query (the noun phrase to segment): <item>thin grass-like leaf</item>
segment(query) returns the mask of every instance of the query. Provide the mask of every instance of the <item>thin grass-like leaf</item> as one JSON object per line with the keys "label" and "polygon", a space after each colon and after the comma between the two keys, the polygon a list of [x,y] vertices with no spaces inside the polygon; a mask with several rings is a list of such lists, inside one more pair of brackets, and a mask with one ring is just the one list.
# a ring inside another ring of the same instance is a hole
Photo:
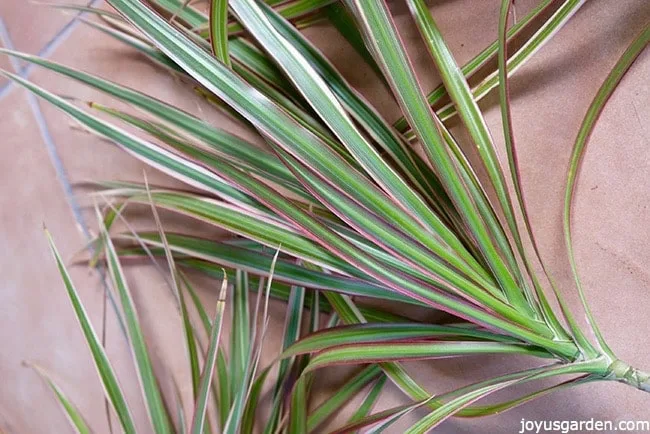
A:
{"label": "thin grass-like leaf", "polygon": [[[444,84],[462,119],[479,153],[507,220],[511,231],[515,237],[519,237],[514,211],[507,188],[503,171],[498,160],[493,140],[477,104],[472,95],[464,75],[458,66],[442,35],[423,0],[408,0],[408,4],[420,31],[439,70]],[[529,293],[528,302],[523,299],[520,290],[512,290],[510,286],[506,286],[505,290],[509,299],[515,306],[527,309],[534,301]],[[499,231],[494,231],[495,238],[500,244],[501,251],[507,253],[510,249],[504,234]],[[517,270],[517,265],[512,257],[509,265],[513,270]],[[491,227],[497,227],[496,223]]]}
{"label": "thin grass-like leaf", "polygon": [[[305,295],[306,289],[300,286],[292,286],[287,305],[287,313],[285,319],[285,323],[282,344],[282,350],[286,349],[299,339],[301,331]],[[290,366],[294,361],[290,359],[286,358],[280,362],[278,373],[278,382],[274,391],[277,396],[280,392],[285,378],[289,372]],[[277,267],[277,262],[274,271],[274,277]]]}
{"label": "thin grass-like leaf", "polygon": [[68,296],[72,304],[74,311],[92,355],[93,359],[105,392],[111,404],[117,415],[123,430],[128,434],[135,434],[136,430],[130,410],[117,380],[117,378],[99,339],[94,330],[77,292],[50,235],[46,229],[46,235],[53,255],[67,291]]}
{"label": "thin grass-like leaf", "polygon": [[404,434],[424,434],[433,429],[441,423],[463,408],[480,399],[490,394],[509,386],[515,382],[506,382],[485,387],[468,393],[452,400],[418,421],[407,430]]}
{"label": "thin grass-like leaf", "polygon": [[574,379],[567,380],[555,385],[544,388],[515,399],[499,403],[480,406],[470,406],[463,409],[456,413],[455,416],[466,417],[481,417],[491,415],[501,414],[507,411],[534,400],[554,392],[595,381],[597,377],[586,374]]}
{"label": "thin grass-like leaf", "polygon": [[[383,158],[390,156],[392,161],[397,168],[401,169],[400,174],[410,180],[424,197],[428,198],[431,206],[443,214],[450,212],[439,204],[449,205],[449,200],[436,179],[424,175],[429,171],[419,155],[415,152],[402,140],[370,105],[345,79],[318,50],[302,35],[270,10],[262,7],[262,10],[278,32],[308,61],[310,66],[323,78],[351,116],[365,128],[368,133],[377,143],[384,152]],[[332,5],[333,8],[341,5]]]}
{"label": "thin grass-like leaf", "polygon": [[224,434],[237,434],[242,424],[242,419],[246,409],[246,403],[251,393],[255,386],[255,381],[258,367],[264,345],[268,324],[268,307],[271,285],[275,266],[280,250],[277,249],[270,270],[270,275],[265,287],[264,302],[262,317],[261,333],[258,333],[258,317],[262,293],[261,288],[264,281],[260,280],[260,288],[257,295],[256,305],[253,318],[251,342],[257,347],[250,346],[249,358],[246,370],[246,374],[242,380],[241,384],[237,389],[237,393],[234,398],[228,417],[223,430]]}
{"label": "thin grass-like leaf", "polygon": [[193,434],[202,434],[206,418],[208,399],[216,363],[220,337],[222,328],[223,318],[223,314],[226,302],[226,293],[228,282],[224,271],[224,275],[216,306],[216,310],[211,332],[209,345],[203,370],[201,375],[201,379],[193,414],[190,432]]}
{"label": "thin grass-like leaf", "polygon": [[[561,29],[586,1],[584,0],[567,0],[554,10],[552,14],[537,30],[508,60],[508,76],[512,75],[518,70]],[[482,99],[498,86],[499,82],[497,71],[493,71],[472,88],[472,94],[477,101]],[[528,16],[515,24],[508,32],[509,38],[523,29],[519,25],[526,25],[554,5],[555,1],[546,1],[533,10]],[[473,67],[475,71],[496,54],[497,48],[496,40],[462,69]],[[445,121],[457,114],[453,104],[448,104],[436,111],[441,120]],[[409,140],[414,138],[413,132],[408,130],[408,123],[402,118],[395,124],[398,128]],[[428,98],[432,105],[439,101],[445,94],[443,87],[430,92]]]}
{"label": "thin grass-like leaf", "polygon": [[217,355],[217,375],[218,379],[217,394],[217,411],[219,418],[220,426],[223,430],[227,423],[233,401],[233,397],[231,393],[231,383],[228,368],[228,363],[220,346]]}
{"label": "thin grass-like leaf", "polygon": [[462,176],[458,171],[465,170],[458,166],[448,151],[440,132],[440,124],[436,122],[435,115],[428,106],[414,72],[397,33],[385,1],[369,2],[355,0],[350,2],[369,40],[373,41],[373,53],[382,67],[404,113],[416,132],[444,186],[476,238],[486,260],[511,301],[515,300],[516,306],[525,307],[526,303],[522,300],[520,291],[511,274],[492,240],[492,236],[496,235],[494,228],[490,231],[473,201],[482,199],[477,196],[472,197],[466,187],[461,182]]}
{"label": "thin grass-like leaf", "polygon": [[[504,0],[501,6],[499,25],[498,52],[499,94],[502,122],[505,141],[512,181],[526,231],[531,242],[534,251],[543,271],[551,285],[563,313],[565,319],[574,337],[584,352],[592,357],[598,354],[577,326],[573,317],[554,282],[542,258],[532,229],[524,195],[522,189],[522,185],[518,162],[511,116],[509,96],[509,82],[506,62],[507,54],[506,31],[511,2]],[[517,234],[514,239],[526,269],[535,289],[535,293],[539,302],[541,313],[558,335],[564,337],[568,336],[549,304],[527,253],[522,243],[521,237]]]}
{"label": "thin grass-like leaf", "polygon": [[[359,306],[358,310],[368,322],[373,322],[388,323],[393,322],[400,323],[410,319],[406,317],[368,306]],[[218,265],[196,260],[180,258],[177,262],[187,267],[204,273],[212,277],[216,277],[220,276],[221,269]],[[270,295],[278,300],[287,301],[290,293],[290,286],[278,284],[277,282],[271,285]],[[321,297],[318,301],[321,312],[326,313],[330,313],[332,309],[328,301]],[[306,304],[311,304],[314,300],[312,291],[306,294]],[[257,281],[251,277],[251,285],[255,288]]]}
{"label": "thin grass-like leaf", "polygon": [[[438,396],[435,409],[427,416],[416,423],[412,428],[417,432],[427,432],[450,416],[455,415],[467,417],[474,417],[482,411],[489,412],[500,408],[506,410],[515,406],[520,402],[544,395],[543,388],[539,395],[535,393],[521,397],[522,401],[516,400],[504,403],[503,407],[489,405],[472,409],[467,407],[474,402],[491,393],[514,384],[521,384],[537,380],[571,374],[581,374],[574,380],[568,380],[554,387],[561,388],[563,384],[581,384],[587,381],[590,374],[601,371],[607,363],[606,358],[600,357],[586,362],[579,362],[566,365],[549,365],[544,367],[531,369],[490,379],[457,389]],[[549,389],[553,390],[553,386]]]}
{"label": "thin grass-like leaf", "polygon": [[[129,340],[133,353],[141,386],[145,401],[154,430],[158,433],[171,433],[170,419],[164,404],[157,379],[154,373],[147,347],[139,322],[137,310],[112,241],[105,227],[101,227],[101,235],[104,239],[105,255],[111,279],[120,300],[128,333]],[[103,219],[99,218],[100,225]]]}
{"label": "thin grass-like leaf", "polygon": [[476,330],[471,328],[440,325],[418,324],[404,324],[392,323],[390,324],[363,324],[343,326],[326,329],[309,335],[297,342],[282,353],[281,357],[289,357],[294,355],[320,351],[334,346],[355,343],[359,344],[380,343],[430,339],[474,338],[478,340],[512,342],[512,338],[497,335],[481,330]]}
{"label": "thin grass-like leaf", "polygon": [[189,314],[187,308],[187,304],[185,300],[184,289],[179,289],[181,311],[186,344],[188,352],[188,356],[192,381],[193,395],[196,400],[199,391],[200,377],[199,360],[198,362],[197,346],[196,339],[192,325],[189,319]]}
{"label": "thin grass-like leaf", "polygon": [[371,365],[355,375],[343,385],[331,396],[310,413],[306,425],[306,432],[312,432],[328,418],[332,416],[353,398],[361,389],[381,375],[381,369],[375,365]]}
{"label": "thin grass-like leaf", "polygon": [[147,112],[172,126],[188,133],[220,152],[220,155],[227,155],[240,161],[246,162],[265,173],[284,179],[292,177],[290,172],[277,158],[234,135],[213,127],[206,123],[170,105],[139,92],[86,73],[37,57],[2,49],[0,49],[0,53],[4,53],[41,66],[81,82],[121,100]]}
{"label": "thin grass-like leaf", "polygon": [[[171,250],[180,254],[212,262],[221,266],[245,270],[259,276],[268,276],[272,257],[267,253],[238,247],[223,243],[216,243],[210,240],[174,234],[167,234]],[[275,271],[276,281],[281,281],[291,285],[305,286],[316,289],[330,290],[354,295],[408,302],[408,299],[397,299],[389,292],[385,288],[355,279],[311,270],[287,260],[279,259]],[[144,232],[138,234],[143,241],[152,246],[162,246],[159,237],[155,234]],[[117,234],[114,239],[127,240],[132,240],[133,236],[126,234]],[[183,264],[188,260],[181,260]]]}
{"label": "thin grass-like leaf", "polygon": [[238,392],[235,389],[242,381],[246,373],[247,363],[252,343],[250,341],[250,318],[248,297],[249,285],[249,278],[247,272],[237,269],[236,274],[232,307],[232,318],[231,322],[232,332],[230,358],[229,357],[230,367],[229,374],[231,386],[231,395],[233,396]]}
{"label": "thin grass-like leaf", "polygon": [[[403,367],[399,362],[387,362],[379,364],[386,375],[391,381],[414,401],[425,401],[430,395],[412,378],[411,378]],[[335,311],[344,323],[349,325],[361,323],[362,324],[367,322],[365,316],[347,296],[329,292],[326,292],[325,295]]]}
{"label": "thin grass-like leaf", "polygon": [[407,415],[413,411],[427,404],[431,400],[431,396],[429,398],[409,404],[392,408],[367,416],[359,420],[349,423],[330,432],[329,434],[342,434],[354,432],[359,432],[362,428],[364,434],[379,433],[384,431],[402,417]]}
{"label": "thin grass-like leaf", "polygon": [[[509,383],[514,382],[520,384],[567,375],[578,375],[578,378],[586,378],[592,375],[597,375],[607,369],[607,360],[602,356],[592,360],[567,364],[552,364],[536,368],[529,369],[495,377],[459,388],[438,396],[437,399],[431,406],[435,411],[444,405],[444,400],[451,400],[476,391],[482,389],[502,383]],[[461,409],[455,414],[461,417],[474,417],[484,412],[488,414],[499,409],[507,410],[517,405],[518,400],[514,400],[499,404],[469,407]],[[532,396],[524,395],[521,402],[526,402],[527,399],[534,399],[537,395]],[[539,396],[543,396],[542,392]]]}
{"label": "thin grass-like leaf", "polygon": [[348,421],[348,424],[356,422],[368,416],[372,410],[376,403],[382,392],[387,379],[386,375],[381,375],[374,383],[368,394],[367,394],[362,403],[359,407],[353,414]]}
{"label": "thin grass-like leaf", "polygon": [[307,432],[307,403],[306,387],[307,377],[303,376],[297,380],[291,395],[291,407],[289,423],[288,434],[303,434]]}
{"label": "thin grass-like leaf", "polygon": [[401,342],[364,344],[350,344],[333,347],[322,351],[314,356],[306,369],[307,372],[327,366],[345,364],[372,363],[391,361],[417,360],[452,357],[482,354],[516,354],[529,355],[537,357],[551,357],[544,351],[516,344],[489,342],[473,342],[469,341],[447,342],[436,342],[414,341],[406,343]]}
{"label": "thin grass-like leaf", "polygon": [[242,419],[241,434],[252,434],[254,426],[256,412],[262,393],[264,384],[270,371],[270,366],[262,372],[254,382],[249,395]]}
{"label": "thin grass-like leaf", "polygon": [[212,51],[216,58],[230,66],[231,62],[228,52],[228,0],[211,0],[210,7],[210,22],[209,20],[210,38]]}
{"label": "thin grass-like leaf", "polygon": [[565,194],[563,218],[564,237],[569,256],[569,260],[577,289],[589,323],[595,335],[602,350],[613,356],[612,350],[605,341],[586,301],[586,297],[578,274],[573,247],[571,229],[571,212],[575,189],[576,180],[580,164],[589,139],[597,121],[608,100],[625,74],[632,65],[634,61],[643,51],[650,42],[650,26],[646,26],[639,36],[634,40],[618,60],[598,91],[587,112],[581,126],[574,144],[568,170]]}
{"label": "thin grass-like leaf", "polygon": [[[555,0],[543,0],[530,10],[527,15],[518,20],[508,29],[507,34],[508,41],[510,41],[518,36],[525,30],[533,26],[540,16],[542,16],[557,3]],[[468,81],[484,66],[492,59],[496,56],[498,49],[498,41],[496,40],[488,46],[464,65],[460,68]],[[435,107],[447,94],[445,87],[441,84],[427,95],[427,100],[432,107]],[[409,126],[405,118],[401,118],[392,125],[400,132],[409,137]],[[476,88],[473,88],[473,93],[477,101],[482,94],[477,95]],[[446,113],[438,113],[444,121]]]}
{"label": "thin grass-like leaf", "polygon": [[[225,225],[230,230],[236,232],[242,231],[247,237],[255,239],[272,247],[282,242],[288,246],[286,250],[292,252],[296,256],[317,263],[327,264],[328,268],[336,270],[343,270],[347,273],[359,275],[358,272],[325,252],[317,253],[318,249],[315,245],[307,249],[313,252],[305,256],[307,244],[294,234],[290,234],[292,231],[280,222],[272,218],[265,217],[254,224],[245,223],[251,219],[255,219],[255,215],[229,206],[222,208],[219,203],[200,197],[183,193],[171,193],[157,192],[153,195],[158,205],[196,217],[207,222],[221,226]],[[140,196],[131,196],[128,201],[139,202],[144,198]],[[237,218],[231,218],[233,212],[238,213]],[[113,194],[109,192],[103,192],[104,195]],[[278,238],[277,234],[285,234]],[[117,194],[123,194],[122,189]],[[277,242],[270,242],[273,238]],[[219,208],[214,208],[215,204]]]}
{"label": "thin grass-like leaf", "polygon": [[26,365],[34,369],[37,374],[45,381],[55,395],[58,401],[65,413],[67,419],[78,434],[90,434],[91,431],[87,423],[74,404],[70,401],[66,395],[43,368],[37,365],[30,363],[26,363]]}
{"label": "thin grass-like leaf", "polygon": [[[147,193],[151,206],[152,213],[157,227],[159,236],[162,241],[165,255],[171,276],[173,293],[176,297],[180,307],[183,330],[192,380],[192,387],[194,402],[195,405],[200,391],[200,381],[201,375],[199,364],[197,349],[197,341],[187,308],[185,297],[183,290],[179,281],[179,277],[168,241],[155,205],[152,199],[151,193],[145,171],[144,176]],[[204,426],[204,433],[210,433],[212,428],[208,419]],[[181,405],[179,420],[185,425],[185,416]],[[180,394],[177,392],[178,399],[180,404]],[[182,433],[188,430],[183,428]]]}

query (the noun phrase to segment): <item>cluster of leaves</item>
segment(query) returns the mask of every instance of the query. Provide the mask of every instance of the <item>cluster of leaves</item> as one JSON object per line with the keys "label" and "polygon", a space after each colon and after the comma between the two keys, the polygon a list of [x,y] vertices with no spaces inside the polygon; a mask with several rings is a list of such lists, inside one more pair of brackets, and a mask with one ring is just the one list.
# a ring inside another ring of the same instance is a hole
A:
{"label": "cluster of leaves", "polygon": [[[139,383],[153,429],[158,433],[184,432],[199,433],[252,433],[258,405],[266,380],[275,364],[262,368],[260,364],[268,323],[268,302],[277,253],[273,258],[268,279],[254,279],[239,269],[231,277],[224,271],[213,320],[186,276],[177,269],[155,207],[152,207],[171,277],[169,285],[178,302],[192,382],[193,410],[191,419],[186,417],[178,384],[172,379],[175,389],[173,399],[165,401],[160,385],[167,381],[156,376],[139,321],[138,314],[114,244],[102,219],[98,219],[101,231],[98,241],[103,248],[111,282],[120,305],[117,315],[127,334],[136,367]],[[372,383],[371,391],[351,418],[350,423],[363,419],[371,409],[386,379],[380,377],[381,370],[375,365],[357,372],[343,387],[308,414],[307,405],[313,379],[305,370],[309,363],[308,350],[319,346],[317,341],[302,342],[300,347],[290,346],[300,338],[305,306],[310,309],[308,332],[314,334],[320,327],[320,300],[317,292],[307,299],[305,287],[292,286],[288,295],[287,313],[281,357],[278,363],[277,379],[273,391],[271,416],[266,421],[265,432],[274,433],[283,430],[293,433],[311,432],[347,403],[348,399]],[[46,232],[67,292],[89,348],[107,398],[115,412],[125,433],[137,433],[132,413],[99,336],[94,329],[74,285],[50,235]],[[41,366],[32,365],[52,389],[76,432],[91,433],[90,426],[64,392]],[[227,302],[232,306],[231,324],[225,326],[231,331],[230,348],[227,352],[221,338],[224,322],[224,312]],[[249,293],[257,292],[252,315],[249,304]],[[338,315],[332,314],[326,326],[332,328],[338,321]],[[197,328],[210,337],[206,346],[198,335]],[[232,287],[232,300],[227,300],[229,278],[234,280]],[[153,252],[138,238],[144,251],[153,259]],[[192,320],[191,309],[196,313],[197,323]],[[210,411],[211,402],[215,409]]]}
{"label": "cluster of leaves", "polygon": [[[193,376],[196,405],[191,431],[209,430],[204,410],[215,364],[218,374],[219,421],[210,424],[228,432],[250,432],[257,398],[268,370],[256,371],[262,344],[256,340],[247,306],[248,288],[267,285],[267,294],[288,300],[287,329],[267,432],[310,432],[361,387],[376,382],[353,421],[339,431],[381,430],[415,408],[428,406],[430,413],[409,429],[409,433],[427,432],[452,415],[470,417],[497,413],[561,388],[595,380],[615,379],[646,390],[648,376],[617,360],[600,333],[585,301],[571,247],[571,206],[580,160],[599,113],[627,70],[650,41],[650,27],[646,27],[622,55],[593,100],[575,142],[567,179],[564,219],[565,238],[576,283],[595,341],[578,326],[541,259],[530,225],[520,179],[508,94],[508,79],[582,7],[584,0],[544,1],[509,28],[511,0],[502,1],[497,39],[463,67],[457,64],[424,0],[405,0],[443,82],[427,96],[423,92],[385,0],[266,0],[212,0],[206,13],[181,0],[109,0],[117,12],[78,8],[102,18],[88,24],[122,41],[195,88],[200,95],[265,140],[262,148],[141,92],[47,60],[5,50],[1,51],[61,74],[137,108],[138,114],[94,103],[87,110],[20,77],[3,73],[65,112],[89,130],[109,140],[142,161],[189,185],[192,191],[158,188],[136,183],[98,182],[96,188],[111,204],[102,218],[100,239],[120,300],[155,432],[172,429],[147,360],[146,350],[117,258],[148,255],[167,257],[183,316]],[[220,318],[211,323],[203,314],[203,325],[212,336],[201,374],[185,304],[182,274],[175,267],[197,269],[219,278],[227,267],[234,285],[234,338],[228,367],[218,344]],[[297,29],[327,18],[384,79],[405,116],[391,126]],[[521,355],[546,359],[548,363],[433,396],[414,381],[400,363],[408,360],[488,354]],[[155,232],[108,234],[109,228],[128,203],[159,207],[215,226],[238,236],[226,241]],[[309,414],[306,404],[314,369],[339,364],[369,365],[320,407]],[[498,88],[509,170],[503,169],[477,101]],[[512,400],[484,406],[475,401],[512,385],[568,374],[573,378]],[[412,400],[407,405],[368,415],[386,379],[397,385]],[[458,319],[452,324],[423,324],[407,318],[409,304],[445,311]],[[445,122],[458,116],[478,157],[472,164]],[[132,432],[119,392],[110,388],[110,370],[99,371],[125,431]],[[376,298],[400,307],[401,317],[358,304],[351,297]],[[66,283],[89,342],[94,339],[67,276]],[[310,334],[300,339],[300,319],[305,306],[311,311]],[[329,327],[318,332],[319,311],[333,312]],[[109,366],[96,342],[92,345],[97,365]],[[553,309],[545,291],[548,286],[561,309]],[[479,71],[496,64],[475,86]],[[515,192],[508,190],[506,176],[510,175]]]}

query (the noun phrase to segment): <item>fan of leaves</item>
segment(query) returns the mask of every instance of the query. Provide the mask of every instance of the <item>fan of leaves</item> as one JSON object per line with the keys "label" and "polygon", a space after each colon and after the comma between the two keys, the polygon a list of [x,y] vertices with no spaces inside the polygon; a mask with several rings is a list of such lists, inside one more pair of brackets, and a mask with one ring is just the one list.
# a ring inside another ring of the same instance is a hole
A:
{"label": "fan of leaves", "polygon": [[[103,92],[137,109],[134,113],[95,103],[83,108],[13,74],[3,74],[61,109],[90,131],[111,141],[140,160],[187,184],[192,190],[176,190],[114,181],[96,183],[97,192],[112,203],[102,217],[102,235],[97,239],[116,285],[155,432],[173,429],[147,362],[146,350],[119,266],[118,256],[167,256],[181,310],[185,313],[185,281],[175,267],[197,269],[219,278],[227,267],[234,283],[235,335],[228,367],[217,345],[221,319],[202,321],[212,337],[200,376],[196,350],[190,350],[196,403],[191,431],[210,430],[204,412],[215,365],[218,375],[219,420],[210,425],[229,432],[251,432],[257,398],[268,370],[257,370],[261,344],[254,338],[247,305],[248,290],[267,281],[267,294],[288,300],[287,328],[267,431],[310,432],[362,387],[374,381],[370,394],[351,422],[339,431],[379,431],[417,407],[429,407],[430,413],[409,429],[409,433],[427,432],[450,416],[472,417],[498,413],[560,388],[597,380],[617,380],[648,391],[648,375],[617,359],[599,331],[584,297],[571,246],[571,206],[579,164],[595,122],[620,80],[650,40],[650,27],[646,27],[619,59],[593,100],[575,142],[567,177],[564,217],[565,239],[576,284],[591,331],[581,330],[543,264],[530,225],[519,174],[508,93],[508,78],[579,11],[585,0],[543,1],[518,22],[509,27],[511,0],[502,1],[497,39],[463,67],[457,64],[424,0],[405,0],[443,82],[427,96],[422,90],[385,0],[266,0],[212,0],[208,9],[175,0],[108,0],[116,12],[79,8],[101,18],[87,24],[120,40],[193,87],[205,99],[263,138],[265,146],[258,146],[153,97],[93,75],[26,54],[1,50]],[[381,76],[402,110],[403,118],[390,125],[298,30],[321,20],[329,20]],[[399,363],[410,360],[489,354],[543,358],[543,365],[434,395],[422,388]],[[145,203],[211,224],[236,236],[227,242],[164,232],[116,233],[109,237],[109,229],[125,206]],[[338,364],[362,364],[368,366],[318,409],[308,413],[306,403],[314,370]],[[100,370],[109,397],[127,433],[133,429],[106,359],[92,334],[67,276],[66,284]],[[477,101],[497,88],[509,168],[503,169]],[[573,378],[511,400],[481,407],[476,400],[513,385],[570,374]],[[367,416],[386,378],[397,385],[411,401],[407,405]],[[409,305],[445,311],[458,319],[451,325],[427,324],[408,319]],[[463,125],[479,158],[472,164],[445,123],[456,116]],[[397,316],[353,302],[355,296],[388,302],[404,316]],[[311,312],[310,334],[300,339],[300,319],[305,305]],[[317,332],[321,310],[335,313],[327,328]],[[188,347],[193,349],[192,326],[185,320]],[[477,81],[479,71],[495,63],[496,67]],[[551,293],[561,307],[554,310],[546,295]],[[510,175],[514,192],[506,186]]]}

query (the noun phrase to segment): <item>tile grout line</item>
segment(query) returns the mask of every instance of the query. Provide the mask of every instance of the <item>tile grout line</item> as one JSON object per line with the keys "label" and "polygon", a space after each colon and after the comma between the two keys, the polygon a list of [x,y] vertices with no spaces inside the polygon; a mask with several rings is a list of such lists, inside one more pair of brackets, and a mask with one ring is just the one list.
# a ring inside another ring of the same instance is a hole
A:
{"label": "tile grout line", "polygon": [[[67,200],[70,206],[77,225],[84,235],[87,240],[90,239],[91,235],[85,222],[78,204],[74,197],[71,185],[67,176],[62,162],[58,154],[56,145],[52,137],[38,101],[32,93],[27,92],[26,97],[40,132],[41,137],[49,154],[51,162],[54,167],[57,177],[62,186]],[[6,26],[4,20],[0,17],[0,39],[5,47],[11,51],[14,47]],[[19,70],[19,65],[15,58],[10,57],[10,61],[14,69]]]}
{"label": "tile grout line", "polygon": [[[55,170],[57,178],[60,182],[66,198],[74,217],[76,225],[81,231],[87,241],[91,240],[92,236],[81,212],[81,210],[75,198],[63,164],[58,153],[56,144],[52,137],[43,114],[38,100],[31,92],[27,92],[26,96],[28,103],[38,127],[52,164]],[[118,323],[125,337],[127,336],[125,326],[119,313],[120,312],[116,301],[107,283],[105,270],[102,268],[96,268],[102,287],[118,317]],[[13,44],[4,21],[0,16],[0,40],[7,49],[13,50]],[[10,57],[10,61],[13,68],[17,71],[19,65],[15,58]]]}
{"label": "tile grout line", "polygon": [[[79,12],[59,30],[36,54],[37,56],[46,58],[69,36],[79,23],[78,18],[87,12]],[[22,67],[18,66],[14,66],[16,74],[23,78],[27,78],[35,65],[30,63]],[[13,85],[12,80],[0,86],[0,100],[9,93]],[[87,3],[86,7],[94,7],[101,3],[104,0],[92,0]],[[3,21],[3,23],[4,33],[9,34]],[[14,48],[6,46],[9,49],[14,50]]]}

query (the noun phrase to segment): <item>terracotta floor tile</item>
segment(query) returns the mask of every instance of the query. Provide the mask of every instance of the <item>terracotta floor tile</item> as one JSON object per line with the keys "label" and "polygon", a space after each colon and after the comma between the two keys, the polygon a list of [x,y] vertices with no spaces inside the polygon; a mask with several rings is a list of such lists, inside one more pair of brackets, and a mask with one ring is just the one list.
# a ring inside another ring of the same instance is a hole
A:
{"label": "terracotta floor tile", "polygon": [[[1,55],[0,56],[0,69],[5,70],[11,72],[15,72],[12,65],[7,56]],[[0,89],[6,82],[7,84],[8,79],[4,77],[0,77]],[[0,39],[0,48],[5,48],[4,45]]]}
{"label": "terracotta floor tile", "polygon": [[[25,91],[14,89],[0,105],[0,133],[3,138],[3,150],[9,151],[0,162],[3,190],[0,200],[0,267],[3,278],[0,287],[0,296],[4,319],[12,327],[2,327],[0,334],[1,345],[8,350],[0,354],[0,373],[4,382],[0,400],[4,419],[2,428],[9,432],[45,432],[48,426],[63,426],[67,423],[51,392],[31,369],[21,366],[24,361],[38,364],[51,373],[99,429],[102,425],[101,415],[91,403],[101,399],[101,389],[68,301],[54,262],[48,249],[42,226],[46,224],[53,235],[64,258],[69,259],[84,243],[75,223],[26,99]],[[73,267],[72,272],[91,316],[95,320],[100,319],[101,287],[95,274]],[[36,409],[39,416],[34,418]]]}
{"label": "terracotta floor tile", "polygon": [[[27,1],[3,1],[0,5],[0,16],[4,20],[11,35],[17,50],[32,53],[36,53],[52,40],[57,34],[74,16],[69,12],[65,13],[59,10]],[[86,5],[89,1],[83,0],[73,0],[65,3],[70,4]]]}

